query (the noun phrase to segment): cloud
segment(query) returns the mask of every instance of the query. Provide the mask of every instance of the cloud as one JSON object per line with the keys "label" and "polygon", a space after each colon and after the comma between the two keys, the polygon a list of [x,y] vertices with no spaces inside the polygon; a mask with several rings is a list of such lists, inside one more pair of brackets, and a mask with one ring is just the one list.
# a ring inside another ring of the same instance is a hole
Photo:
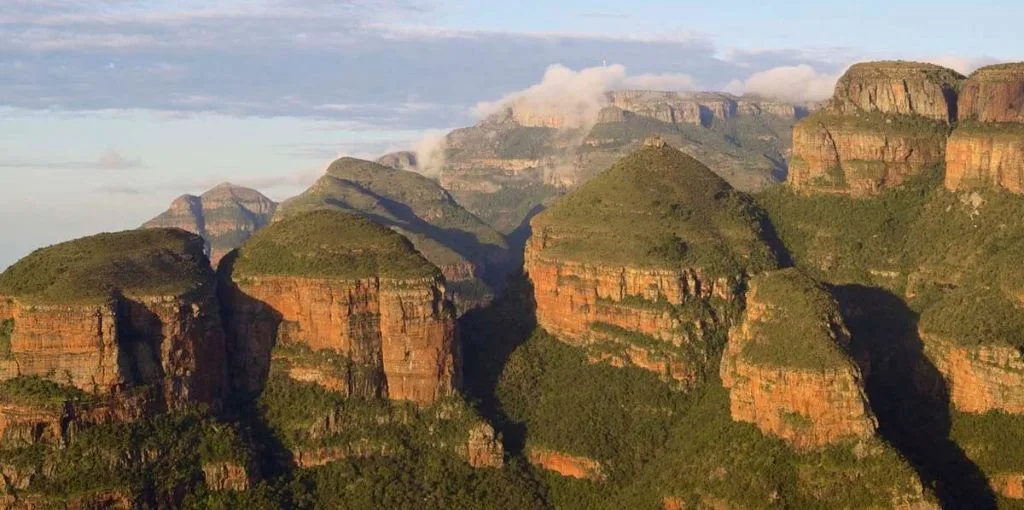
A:
{"label": "cloud", "polygon": [[7,161],[0,161],[0,168],[27,169],[52,170],[124,170],[144,167],[141,159],[125,157],[113,149],[109,149],[100,155],[96,161],[27,161],[23,160]]}
{"label": "cloud", "polygon": [[593,124],[600,109],[608,104],[605,92],[618,89],[653,88],[661,90],[693,90],[696,81],[689,75],[677,73],[667,74],[645,74],[630,76],[624,66],[616,65],[586,68],[576,71],[559,64],[548,66],[540,82],[523,90],[508,94],[495,101],[481,101],[473,108],[474,116],[483,117],[494,114],[506,107],[514,105],[518,109],[542,117],[555,116],[564,118],[566,127],[585,127]]}
{"label": "cloud", "polygon": [[968,75],[977,69],[984,66],[1001,63],[1001,60],[991,57],[984,56],[978,57],[967,57],[961,56],[947,55],[938,57],[925,59],[925,61],[946,67],[954,70],[964,75]]}
{"label": "cloud", "polygon": [[744,80],[733,80],[724,90],[738,95],[747,94],[754,94],[770,98],[794,102],[806,102],[821,101],[827,99],[833,95],[835,85],[842,73],[820,72],[809,65],[799,65],[795,66],[783,66],[755,73]]}
{"label": "cloud", "polygon": [[101,155],[95,165],[97,168],[107,170],[122,170],[138,168],[144,166],[141,159],[127,158],[113,149],[109,149]]}
{"label": "cloud", "polygon": [[439,176],[445,164],[445,145],[446,135],[445,131],[439,130],[428,131],[414,146],[412,150],[416,155],[416,171],[428,177],[435,178]]}

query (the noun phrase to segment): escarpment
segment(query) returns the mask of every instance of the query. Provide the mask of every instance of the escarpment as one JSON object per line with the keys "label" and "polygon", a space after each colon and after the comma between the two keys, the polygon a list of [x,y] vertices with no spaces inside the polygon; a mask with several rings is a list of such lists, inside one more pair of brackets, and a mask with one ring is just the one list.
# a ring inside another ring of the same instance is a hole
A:
{"label": "escarpment", "polygon": [[1024,193],[1024,64],[1016,63],[984,67],[974,72],[965,83],[960,97],[959,110],[960,124],[949,139],[946,157],[946,187],[953,191],[974,188],[996,188],[1019,194]]}
{"label": "escarpment", "polygon": [[81,389],[95,396],[119,395],[148,387],[168,408],[179,408],[201,402],[219,408],[225,396],[226,384],[224,335],[220,320],[213,275],[203,251],[203,239],[180,230],[158,229],[98,235],[41,249],[12,266],[0,278],[0,294],[7,296],[0,321],[8,323],[7,347],[0,354],[0,380],[33,375]]}
{"label": "escarpment", "polygon": [[794,268],[757,276],[751,282],[747,293],[745,320],[732,330],[721,367],[722,382],[730,391],[731,415],[734,420],[753,423],[764,433],[783,438],[798,449],[817,448],[846,441],[870,438],[875,432],[877,424],[868,404],[860,369],[845,352],[849,347],[850,335],[840,316],[838,306],[825,289]]}
{"label": "escarpment", "polygon": [[274,221],[279,221],[307,211],[324,209],[342,211],[358,215],[395,230],[408,238],[427,260],[439,267],[449,283],[449,291],[461,311],[485,304],[502,281],[509,262],[508,246],[503,236],[457,204],[448,193],[435,182],[416,173],[351,158],[343,158],[332,163],[325,175],[303,194],[283,202]]}
{"label": "escarpment", "polygon": [[219,185],[200,196],[184,195],[173,202],[168,210],[144,224],[142,228],[179,228],[200,235],[206,242],[206,252],[215,267],[228,252],[239,246],[256,232],[269,224],[278,204],[254,190],[225,183]]}
{"label": "escarpment", "polygon": [[803,120],[793,128],[793,150],[788,181],[795,189],[858,196],[875,196],[886,188],[897,187],[909,178],[944,161],[948,126],[957,119],[957,90],[963,77],[953,71],[929,64],[906,62],[874,62],[853,65],[837,83],[834,97],[821,111]]}
{"label": "escarpment", "polygon": [[442,275],[401,236],[367,219],[335,211],[318,211],[287,217],[252,238],[221,271],[221,295],[229,310],[227,320],[234,387],[248,395],[258,395],[273,364],[279,364],[292,379],[316,383],[347,396],[380,397],[427,404],[452,394],[458,383],[459,371],[454,311],[447,296]]}
{"label": "escarpment", "polygon": [[538,216],[532,222],[534,234],[527,243],[525,269],[533,283],[538,324],[566,343],[585,347],[593,361],[639,366],[689,386],[696,381],[716,348],[713,333],[733,318],[744,276],[776,267],[775,254],[761,235],[758,211],[739,193],[697,161],[655,139]]}

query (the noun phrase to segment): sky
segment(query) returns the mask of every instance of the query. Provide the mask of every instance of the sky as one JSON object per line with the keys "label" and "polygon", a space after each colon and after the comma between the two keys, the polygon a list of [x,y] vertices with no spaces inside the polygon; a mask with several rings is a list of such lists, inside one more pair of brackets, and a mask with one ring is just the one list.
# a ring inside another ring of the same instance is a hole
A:
{"label": "sky", "polygon": [[564,96],[582,83],[611,88],[624,86],[752,92],[792,100],[824,100],[844,68],[857,61],[898,58],[938,62],[966,73],[983,64],[1024,59],[1016,20],[1024,19],[1024,2],[980,0],[968,7],[950,1],[768,2],[764,1],[700,2],[656,0],[520,0],[516,2],[413,0],[0,0],[0,269],[39,247],[93,233],[134,228],[164,210],[177,195],[203,192],[224,180],[253,187],[278,200],[300,193],[339,155],[373,158],[388,151],[413,147],[421,140],[473,122],[501,99],[530,88],[559,87]]}

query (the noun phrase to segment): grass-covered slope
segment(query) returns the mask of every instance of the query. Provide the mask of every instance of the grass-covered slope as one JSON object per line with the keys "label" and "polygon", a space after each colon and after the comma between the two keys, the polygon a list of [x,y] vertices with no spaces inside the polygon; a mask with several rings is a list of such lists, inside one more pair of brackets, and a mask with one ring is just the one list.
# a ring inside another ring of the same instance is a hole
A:
{"label": "grass-covered slope", "polygon": [[508,247],[502,235],[457,204],[448,193],[434,181],[414,172],[395,169],[371,162],[350,158],[343,158],[334,162],[320,180],[304,193],[283,203],[277,217],[284,218],[310,210],[331,209],[354,213],[399,230],[430,260],[438,266],[458,265],[468,261],[484,267],[491,260],[500,257]]}
{"label": "grass-covered slope", "polygon": [[396,279],[428,277],[437,274],[438,270],[412,247],[409,241],[397,233],[365,218],[344,212],[325,210],[317,210],[301,214],[295,214],[270,226],[257,234],[238,250],[232,271],[236,277],[259,276],[284,276],[353,279],[376,277]]}
{"label": "grass-covered slope", "polygon": [[631,154],[536,217],[533,222],[534,233],[551,239],[549,254],[571,260],[638,267],[696,267],[719,272],[745,269],[753,273],[775,266],[775,255],[765,241],[761,214],[752,201],[695,159],[668,146],[653,144]]}
{"label": "grass-covered slope", "polygon": [[852,363],[840,342],[849,339],[840,337],[848,335],[842,326],[839,307],[835,300],[825,288],[802,272],[793,268],[761,274],[751,282],[751,288],[756,287],[757,301],[768,306],[763,316],[752,322],[750,336],[753,340],[744,347],[742,355],[755,364],[765,364],[781,368],[830,369],[844,369]]}
{"label": "grass-covered slope", "polygon": [[203,240],[196,235],[175,229],[153,229],[101,234],[63,243],[35,251],[6,270],[0,277],[0,295],[16,297],[23,300],[54,302],[90,302],[106,300],[114,291],[130,295],[180,295],[212,282],[212,271],[203,249]]}

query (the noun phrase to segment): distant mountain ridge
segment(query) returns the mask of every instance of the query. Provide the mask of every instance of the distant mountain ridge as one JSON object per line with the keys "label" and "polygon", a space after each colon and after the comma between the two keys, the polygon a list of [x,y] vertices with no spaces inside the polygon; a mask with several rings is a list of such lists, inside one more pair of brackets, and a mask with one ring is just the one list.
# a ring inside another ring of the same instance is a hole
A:
{"label": "distant mountain ridge", "polygon": [[473,126],[449,132],[440,148],[445,160],[440,168],[421,168],[425,164],[409,152],[387,154],[377,161],[386,165],[438,174],[439,182],[465,207],[506,235],[521,227],[536,208],[561,192],[577,187],[637,148],[650,135],[656,135],[699,160],[740,190],[757,190],[781,181],[787,172],[793,124],[817,108],[810,104],[795,104],[751,96],[737,96],[721,92],[669,92],[645,90],[623,90],[606,93],[603,108],[583,112],[556,107],[541,107],[517,100]]}
{"label": "distant mountain ridge", "polygon": [[277,209],[277,203],[255,190],[223,182],[200,196],[184,195],[173,201],[168,210],[144,224],[142,228],[179,228],[200,235],[206,242],[206,252],[214,266],[228,253],[242,244],[257,231],[268,225]]}

